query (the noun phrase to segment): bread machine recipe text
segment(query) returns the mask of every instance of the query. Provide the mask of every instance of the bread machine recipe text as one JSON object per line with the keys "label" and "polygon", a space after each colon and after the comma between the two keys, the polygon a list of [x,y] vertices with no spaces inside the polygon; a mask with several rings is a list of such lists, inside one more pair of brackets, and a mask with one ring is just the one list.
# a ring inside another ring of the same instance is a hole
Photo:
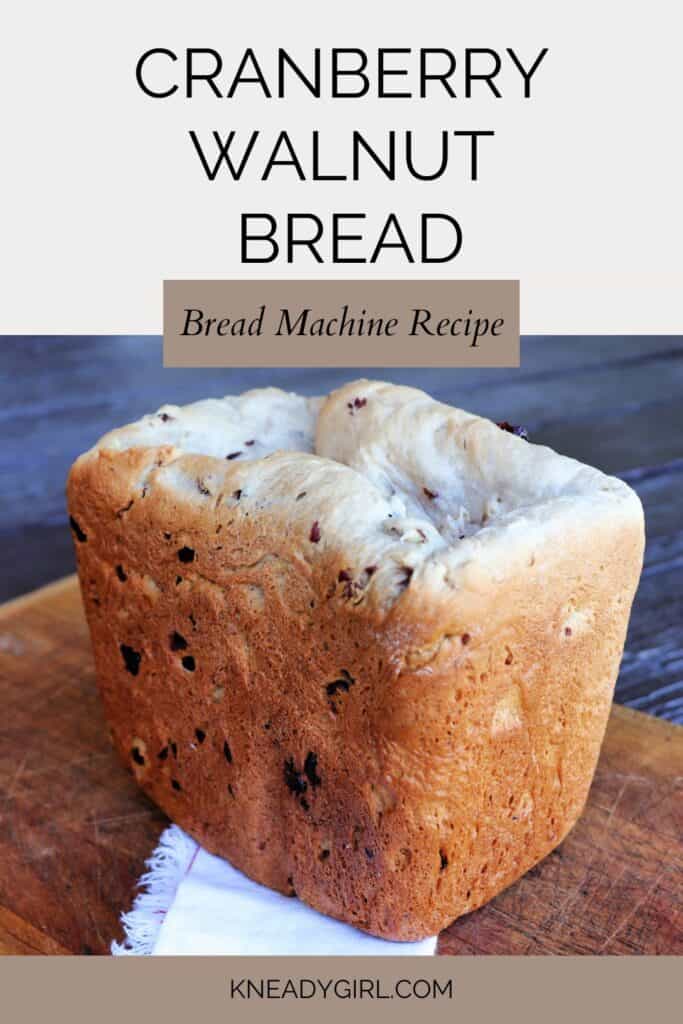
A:
{"label": "bread machine recipe text", "polygon": [[643,515],[638,498],[624,483],[408,387],[359,380],[317,400],[267,388],[183,407],[169,406],[107,436],[75,462],[68,483],[69,511],[100,688],[117,749],[146,793],[204,846],[264,885],[299,897],[316,909],[379,936],[403,941],[428,936],[492,898],[556,847],[582,812],[603,737],[643,554]]}

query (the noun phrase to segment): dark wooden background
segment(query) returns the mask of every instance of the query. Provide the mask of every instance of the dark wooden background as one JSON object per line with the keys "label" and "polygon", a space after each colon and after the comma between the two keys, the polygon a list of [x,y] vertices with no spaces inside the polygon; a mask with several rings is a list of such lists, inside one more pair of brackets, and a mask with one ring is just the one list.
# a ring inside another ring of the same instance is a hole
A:
{"label": "dark wooden background", "polygon": [[436,397],[498,420],[505,419],[527,426],[533,439],[622,477],[636,489],[645,505],[648,539],[645,567],[634,610],[617,690],[617,701],[683,723],[683,337],[536,337],[523,339],[520,370],[197,370],[163,369],[159,337],[69,337],[17,338],[0,336],[0,540],[1,546],[0,600],[6,600],[74,570],[74,561],[62,494],[69,463],[105,431],[154,410],[165,402],[185,403],[203,397],[236,393],[247,387],[272,384],[309,394],[321,393],[355,376],[370,376],[423,387]]}

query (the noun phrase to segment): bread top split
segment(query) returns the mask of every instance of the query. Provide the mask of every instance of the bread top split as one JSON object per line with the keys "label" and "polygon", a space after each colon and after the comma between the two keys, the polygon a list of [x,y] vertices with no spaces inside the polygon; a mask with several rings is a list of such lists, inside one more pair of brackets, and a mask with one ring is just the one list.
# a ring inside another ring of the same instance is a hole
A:
{"label": "bread top split", "polygon": [[[385,611],[408,589],[429,601],[466,587],[469,591],[487,589],[545,557],[552,572],[553,551],[564,544],[580,557],[581,545],[599,541],[601,530],[626,528],[643,538],[643,517],[639,499],[626,484],[595,469],[514,435],[490,421],[436,401],[418,389],[359,379],[322,398],[307,398],[272,388],[252,390],[237,397],[204,400],[182,407],[168,405],[130,425],[108,433],[75,464],[74,471],[100,457],[126,475],[132,492],[161,486],[178,502],[211,502],[211,508],[234,507],[242,514],[274,516],[303,561],[313,564],[333,548],[339,570],[336,582],[352,603]],[[116,457],[133,449],[160,452],[159,458],[137,462]]]}

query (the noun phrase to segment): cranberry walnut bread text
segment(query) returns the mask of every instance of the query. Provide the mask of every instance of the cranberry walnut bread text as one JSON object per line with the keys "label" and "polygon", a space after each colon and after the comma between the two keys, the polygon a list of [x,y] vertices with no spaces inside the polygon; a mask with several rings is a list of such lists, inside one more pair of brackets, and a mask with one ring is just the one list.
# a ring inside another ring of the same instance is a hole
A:
{"label": "cranberry walnut bread text", "polygon": [[637,496],[622,482],[410,388],[359,380],[319,400],[268,389],[161,411],[108,435],[74,463],[68,485],[69,508],[98,678],[116,746],[143,789],[185,830],[254,879],[379,936],[408,941],[435,933],[512,883],[561,841],[582,811],[602,740],[644,550],[643,516]]}

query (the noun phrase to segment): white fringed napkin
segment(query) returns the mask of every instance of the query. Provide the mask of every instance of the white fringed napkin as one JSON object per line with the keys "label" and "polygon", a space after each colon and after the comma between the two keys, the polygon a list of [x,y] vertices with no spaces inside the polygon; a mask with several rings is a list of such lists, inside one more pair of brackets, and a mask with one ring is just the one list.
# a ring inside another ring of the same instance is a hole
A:
{"label": "white fringed napkin", "polygon": [[121,916],[126,938],[122,944],[112,943],[113,955],[163,955],[186,954],[221,955],[434,955],[437,937],[411,943],[397,943],[375,938],[316,912],[297,899],[285,897],[250,880],[225,861],[206,852],[176,825],[171,825],[162,835],[158,846],[147,863],[148,872],[140,879],[140,892],[131,911]]}

